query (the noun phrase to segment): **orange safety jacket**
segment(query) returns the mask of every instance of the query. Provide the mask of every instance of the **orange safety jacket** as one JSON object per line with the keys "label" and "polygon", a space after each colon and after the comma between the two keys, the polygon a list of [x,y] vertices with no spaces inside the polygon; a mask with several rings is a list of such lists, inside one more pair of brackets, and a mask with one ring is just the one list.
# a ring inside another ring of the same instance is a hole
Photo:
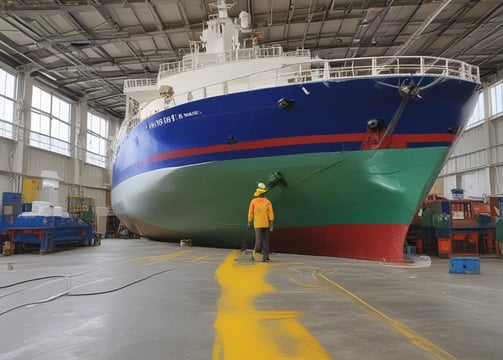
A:
{"label": "orange safety jacket", "polygon": [[248,222],[250,223],[253,221],[254,228],[269,228],[269,222],[274,221],[274,214],[271,202],[267,198],[263,197],[256,197],[251,200],[248,213]]}

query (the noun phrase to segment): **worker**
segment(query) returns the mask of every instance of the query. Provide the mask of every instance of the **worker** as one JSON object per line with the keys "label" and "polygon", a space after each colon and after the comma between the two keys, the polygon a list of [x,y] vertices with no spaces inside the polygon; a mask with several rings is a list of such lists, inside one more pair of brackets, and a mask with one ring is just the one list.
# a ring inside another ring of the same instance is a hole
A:
{"label": "worker", "polygon": [[273,230],[274,214],[272,204],[265,196],[267,190],[265,184],[259,183],[257,188],[249,205],[248,218],[248,229],[253,225],[255,233],[255,244],[253,252],[251,256],[251,260],[255,260],[255,256],[257,252],[262,252],[264,262],[269,261],[269,232]]}

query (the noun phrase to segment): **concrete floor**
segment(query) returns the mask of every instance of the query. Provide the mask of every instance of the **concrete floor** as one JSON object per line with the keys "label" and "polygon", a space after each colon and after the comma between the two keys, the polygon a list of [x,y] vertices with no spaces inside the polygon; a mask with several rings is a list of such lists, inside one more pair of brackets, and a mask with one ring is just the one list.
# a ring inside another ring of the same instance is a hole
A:
{"label": "concrete floor", "polygon": [[[272,254],[270,263],[250,262],[249,255],[230,250],[180,246],[141,239],[133,240],[105,239],[101,246],[74,249],[46,255],[22,254],[0,258],[0,359],[220,359],[233,360],[256,359],[499,359],[503,358],[503,258],[482,258],[480,275],[449,274],[449,260],[433,258],[431,267],[403,267],[347,259],[280,254]],[[47,276],[61,276],[42,279],[9,286],[18,282]]]}

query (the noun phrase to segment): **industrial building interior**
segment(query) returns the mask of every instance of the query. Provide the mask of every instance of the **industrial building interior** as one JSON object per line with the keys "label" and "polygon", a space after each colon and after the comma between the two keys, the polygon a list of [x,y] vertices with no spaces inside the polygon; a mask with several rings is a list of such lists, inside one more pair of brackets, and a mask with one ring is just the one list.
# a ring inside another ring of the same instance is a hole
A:
{"label": "industrial building interior", "polygon": [[[162,64],[181,61],[199,39],[204,23],[215,14],[214,0],[0,0],[0,190],[2,202],[0,228],[0,312],[0,359],[246,359],[250,358],[283,359],[499,359],[503,353],[503,314],[501,310],[503,263],[503,178],[503,2],[496,0],[382,0],[235,0],[228,10],[232,19],[247,11],[253,33],[262,48],[281,46],[286,53],[308,48],[314,58],[331,59],[402,57],[448,58],[478,67],[481,85],[477,104],[408,230],[403,249],[404,263],[275,252],[268,264],[250,263],[250,250],[191,246],[190,240],[171,242],[152,241],[123,227],[112,208],[112,170],[122,122],[128,115],[128,97],[123,93],[127,79],[156,80]],[[23,229],[12,227],[16,214],[46,210],[44,217],[31,216]],[[73,229],[46,235],[47,227]],[[71,220],[60,220],[63,213],[72,215]]]}

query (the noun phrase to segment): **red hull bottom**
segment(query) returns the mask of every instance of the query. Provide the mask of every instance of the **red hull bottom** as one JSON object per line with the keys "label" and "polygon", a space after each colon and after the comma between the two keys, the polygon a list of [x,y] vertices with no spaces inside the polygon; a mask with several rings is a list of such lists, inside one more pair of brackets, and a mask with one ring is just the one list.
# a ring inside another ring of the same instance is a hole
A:
{"label": "red hull bottom", "polygon": [[403,251],[404,241],[409,225],[397,224],[347,224],[343,225],[333,225],[279,229],[275,229],[271,235],[271,251],[275,252],[294,253],[310,255],[329,256],[389,262],[403,262]]}

